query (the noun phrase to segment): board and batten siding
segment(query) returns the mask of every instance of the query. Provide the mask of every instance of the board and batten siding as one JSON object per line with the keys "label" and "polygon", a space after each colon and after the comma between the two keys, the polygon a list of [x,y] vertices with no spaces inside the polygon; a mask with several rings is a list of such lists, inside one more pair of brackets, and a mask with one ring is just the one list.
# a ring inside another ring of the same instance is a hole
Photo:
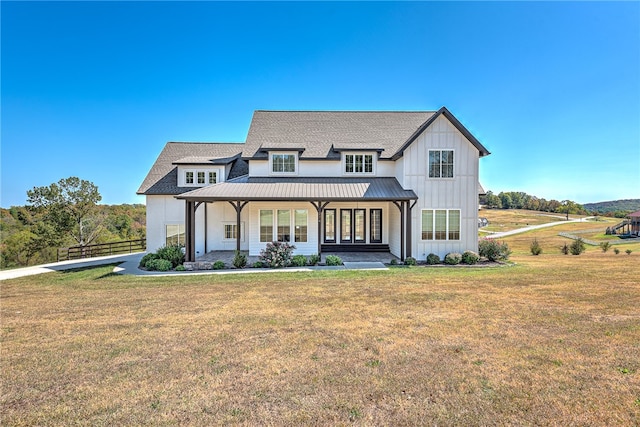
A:
{"label": "board and batten siding", "polygon": [[[397,161],[404,163],[395,169],[403,171],[400,181],[404,188],[413,190],[419,198],[412,212],[412,253],[415,258],[424,260],[429,253],[434,253],[443,258],[447,253],[454,252],[462,253],[467,250],[477,251],[478,247],[477,227],[478,209],[478,173],[479,151],[442,115],[406,149],[402,158]],[[423,209],[461,209],[460,241],[422,241],[421,236],[421,215]],[[428,178],[428,153],[430,149],[441,149],[454,150],[454,178]]]}

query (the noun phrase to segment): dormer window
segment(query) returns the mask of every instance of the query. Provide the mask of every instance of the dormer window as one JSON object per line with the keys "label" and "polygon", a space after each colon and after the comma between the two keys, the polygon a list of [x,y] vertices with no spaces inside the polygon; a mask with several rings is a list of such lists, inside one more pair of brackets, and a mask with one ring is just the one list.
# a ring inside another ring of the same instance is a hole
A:
{"label": "dormer window", "polygon": [[344,154],[344,172],[347,174],[372,174],[374,171],[373,161],[374,157],[373,154]]}
{"label": "dormer window", "polygon": [[220,169],[185,169],[187,170],[181,169],[179,177],[180,175],[178,186],[195,187],[201,187],[218,183],[224,177],[219,174],[221,173]]}
{"label": "dormer window", "polygon": [[271,153],[270,158],[271,165],[271,169],[272,173],[277,174],[291,174],[296,173],[297,159],[297,155],[292,153]]}

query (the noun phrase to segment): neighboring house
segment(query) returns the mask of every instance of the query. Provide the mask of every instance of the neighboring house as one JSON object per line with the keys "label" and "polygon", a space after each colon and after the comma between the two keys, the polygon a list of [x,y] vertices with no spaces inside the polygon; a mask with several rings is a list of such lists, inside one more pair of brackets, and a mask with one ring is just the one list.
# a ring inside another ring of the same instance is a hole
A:
{"label": "neighboring house", "polygon": [[187,262],[211,250],[245,250],[257,256],[269,241],[285,241],[296,246],[295,253],[306,254],[340,251],[389,251],[402,259],[409,256],[424,260],[430,252],[443,256],[450,252],[477,251],[478,220],[479,158],[489,154],[487,149],[444,107],[433,112],[255,111],[245,143],[167,143],[137,193],[146,195],[147,217],[147,249],[152,250],[171,243],[185,244]]}

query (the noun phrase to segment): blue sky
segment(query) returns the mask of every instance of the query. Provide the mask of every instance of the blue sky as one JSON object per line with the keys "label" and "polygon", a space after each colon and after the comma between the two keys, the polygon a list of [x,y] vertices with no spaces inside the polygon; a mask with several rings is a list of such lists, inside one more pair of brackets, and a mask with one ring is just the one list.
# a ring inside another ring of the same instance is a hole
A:
{"label": "blue sky", "polygon": [[134,194],[166,141],[244,141],[254,109],[308,110],[435,110],[444,105],[493,153],[480,161],[480,181],[488,191],[521,191],[549,199],[571,199],[581,203],[640,197],[640,2],[402,2],[252,3],[196,2],[1,2],[1,207],[26,203],[26,191],[73,175],[96,183],[106,204],[145,202]]}

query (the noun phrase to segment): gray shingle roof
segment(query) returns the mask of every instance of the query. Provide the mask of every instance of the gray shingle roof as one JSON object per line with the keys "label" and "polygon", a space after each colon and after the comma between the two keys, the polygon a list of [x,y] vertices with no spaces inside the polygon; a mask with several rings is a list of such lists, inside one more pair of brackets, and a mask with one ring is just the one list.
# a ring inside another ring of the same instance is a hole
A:
{"label": "gray shingle roof", "polygon": [[328,158],[335,157],[331,150],[332,146],[337,149],[381,149],[381,158],[389,158],[396,153],[423,123],[437,112],[379,112],[331,111],[270,111],[258,110],[254,113],[242,156],[246,158],[267,156],[260,149],[276,147],[280,149],[289,147],[293,150],[304,149],[300,158]]}
{"label": "gray shingle roof", "polygon": [[177,198],[184,199],[214,201],[218,200],[285,201],[332,201],[349,200],[372,201],[407,200],[417,199],[416,194],[411,190],[404,190],[395,178],[326,178],[310,177],[286,178],[252,177],[244,176],[237,179],[201,188],[182,194]]}
{"label": "gray shingle roof", "polygon": [[245,161],[237,157],[242,151],[243,143],[206,143],[168,142],[160,154],[138,190],[136,194],[155,195],[175,195],[190,191],[194,187],[177,187],[177,162],[194,160],[196,162],[187,164],[206,164],[207,158],[213,164],[225,164],[234,163],[227,179],[247,174],[248,167]]}

